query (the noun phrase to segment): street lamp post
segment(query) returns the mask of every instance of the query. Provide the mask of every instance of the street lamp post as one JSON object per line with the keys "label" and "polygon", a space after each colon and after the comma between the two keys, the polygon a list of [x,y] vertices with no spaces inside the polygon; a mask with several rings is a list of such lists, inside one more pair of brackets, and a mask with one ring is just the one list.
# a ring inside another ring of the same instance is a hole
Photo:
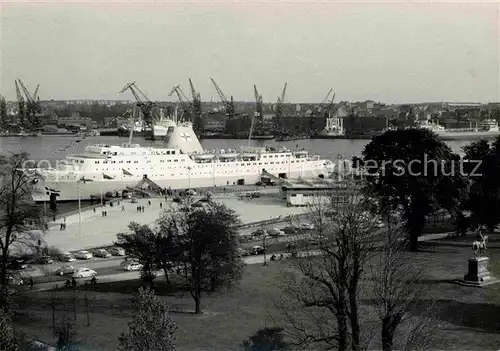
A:
{"label": "street lamp post", "polygon": [[264,230],[263,236],[263,240],[262,244],[264,251],[264,260],[263,265],[266,266],[267,264],[267,258],[266,254],[267,248],[267,241],[268,231],[266,230]]}
{"label": "street lamp post", "polygon": [[83,178],[77,182],[78,186],[78,206],[79,224],[79,235],[81,238],[81,223],[82,225],[81,216],[81,187],[80,185],[83,180]]}

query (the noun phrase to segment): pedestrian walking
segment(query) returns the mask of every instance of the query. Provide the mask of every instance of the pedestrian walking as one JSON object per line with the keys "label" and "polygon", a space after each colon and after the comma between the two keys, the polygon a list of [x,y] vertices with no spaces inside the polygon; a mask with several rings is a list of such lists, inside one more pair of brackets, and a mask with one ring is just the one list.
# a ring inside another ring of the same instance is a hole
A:
{"label": "pedestrian walking", "polygon": [[96,212],[96,208],[94,206],[93,211],[94,215]]}
{"label": "pedestrian walking", "polygon": [[34,281],[32,277],[31,276],[29,281],[30,289],[33,289],[34,283]]}
{"label": "pedestrian walking", "polygon": [[148,200],[148,206],[151,206],[151,202],[152,201]]}
{"label": "pedestrian walking", "polygon": [[60,229],[62,232],[63,228],[63,223],[60,223]]}
{"label": "pedestrian walking", "polygon": [[122,211],[125,211],[125,208],[123,204],[122,207]]}
{"label": "pedestrian walking", "polygon": [[162,209],[162,202],[160,202],[160,209]]}
{"label": "pedestrian walking", "polygon": [[142,206],[142,212],[146,211],[145,210],[145,206]]}

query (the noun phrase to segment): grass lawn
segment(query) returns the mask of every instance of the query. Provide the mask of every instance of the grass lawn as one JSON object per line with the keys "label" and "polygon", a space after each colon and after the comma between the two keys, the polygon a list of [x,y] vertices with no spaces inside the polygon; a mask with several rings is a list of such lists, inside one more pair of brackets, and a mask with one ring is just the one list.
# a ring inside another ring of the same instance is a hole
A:
{"label": "grass lawn", "polygon": [[[440,320],[433,346],[437,349],[498,349],[500,342],[500,284],[484,288],[472,288],[453,284],[451,280],[463,278],[467,268],[467,260],[471,255],[471,244],[473,237],[448,239],[422,244],[422,252],[408,254],[408,259],[415,259],[428,270],[422,283],[427,286],[430,295],[435,302],[437,315]],[[177,344],[179,350],[236,350],[241,342],[262,327],[273,326],[273,315],[279,319],[273,307],[273,301],[279,294],[277,283],[282,271],[287,266],[286,262],[273,262],[268,266],[255,265],[247,266],[240,286],[237,290],[205,296],[202,302],[203,314],[198,316],[191,314],[194,304],[188,292],[165,293],[161,297],[171,305],[172,317],[178,324]],[[75,328],[81,341],[92,350],[115,350],[119,334],[127,330],[127,324],[130,319],[131,294],[142,282],[136,281],[86,286],[88,297],[93,301],[90,305],[90,327],[86,327],[86,317],[83,299],[85,290],[77,291],[77,317]],[[54,342],[51,329],[52,321],[49,292],[38,292],[18,297],[19,315],[15,317],[15,324],[30,336],[46,342]],[[500,278],[500,234],[489,234],[488,256],[491,260],[491,273]],[[71,291],[58,291],[57,318],[66,315],[73,317]]]}

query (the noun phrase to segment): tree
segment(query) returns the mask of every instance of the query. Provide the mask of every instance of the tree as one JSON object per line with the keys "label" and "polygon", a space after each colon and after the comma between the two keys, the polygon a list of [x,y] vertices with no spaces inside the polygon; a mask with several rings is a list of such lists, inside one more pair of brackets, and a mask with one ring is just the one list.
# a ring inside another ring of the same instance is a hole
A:
{"label": "tree", "polygon": [[421,128],[417,129],[412,128],[403,130],[388,131],[381,135],[374,138],[363,150],[363,166],[372,175],[367,178],[368,187],[390,211],[401,212],[407,229],[409,247],[411,251],[418,251],[418,238],[421,234],[426,222],[426,216],[441,208],[447,209],[451,213],[455,213],[467,189],[467,179],[463,175],[460,169],[460,159],[434,132]]}
{"label": "tree", "polygon": [[39,229],[44,230],[40,208],[34,204],[32,197],[33,193],[33,180],[25,173],[21,170],[28,160],[28,156],[25,152],[8,156],[0,156],[0,247],[1,251],[0,266],[0,284],[6,287],[8,280],[7,264],[9,257],[10,249],[13,244],[35,247],[40,237],[33,229]]}
{"label": "tree", "polygon": [[234,211],[221,204],[214,202],[209,202],[202,208],[182,208],[177,212],[166,213],[160,220],[165,227],[169,223],[171,230],[175,231],[176,245],[179,251],[178,261],[184,264],[184,274],[185,284],[195,302],[195,314],[201,313],[201,293],[205,290],[213,291],[220,288],[232,286],[241,279],[243,265],[237,251],[237,233],[235,226],[238,222],[238,218]]}
{"label": "tree", "polygon": [[467,171],[469,172],[471,184],[467,199],[464,204],[464,209],[471,211],[471,216],[468,225],[474,227],[485,225],[491,232],[500,222],[500,180],[498,176],[498,169],[500,166],[500,138],[497,138],[495,142],[490,146],[488,142],[484,140],[474,142],[464,147],[465,157],[469,162]]}
{"label": "tree", "polygon": [[18,351],[18,344],[17,340],[12,323],[11,316],[7,313],[0,310],[0,350],[5,351]]}
{"label": "tree", "polygon": [[[405,244],[401,239],[399,226],[393,226],[388,222],[389,227],[386,233],[380,249],[371,263],[371,269],[373,280],[374,306],[381,325],[381,332],[382,350],[390,351],[394,349],[417,350],[428,349],[428,342],[432,334],[430,326],[432,321],[422,304],[423,299],[426,295],[426,287],[420,283],[423,276],[423,270],[412,260],[408,258],[408,254],[405,249]],[[402,324],[406,323],[411,311],[421,310],[424,316],[415,323],[407,328],[406,338],[397,333]],[[394,345],[396,336],[396,341],[406,340],[406,343],[401,343]]]}
{"label": "tree", "polygon": [[123,248],[127,254],[127,257],[135,259],[143,265],[141,272],[141,277],[152,285],[156,275],[157,250],[156,243],[157,236],[154,230],[146,225],[141,225],[135,222],[131,222],[128,227],[133,234],[118,234],[117,239],[116,246]]}
{"label": "tree", "polygon": [[118,349],[121,351],[135,351],[139,350],[150,351],[164,351],[175,350],[175,334],[177,327],[168,314],[169,307],[155,295],[154,291],[149,288],[144,289],[140,288],[137,295],[133,299],[134,310],[133,311],[133,318],[129,325],[129,330],[127,334],[123,333],[119,338],[119,344]]}
{"label": "tree", "polygon": [[68,317],[63,317],[56,326],[54,332],[57,338],[56,350],[61,351],[78,351],[78,342],[76,339],[76,333],[73,329],[73,325]]}
{"label": "tree", "polygon": [[[313,344],[321,344],[343,351],[348,349],[359,350],[364,346],[361,330],[358,295],[360,289],[359,285],[364,273],[364,267],[370,256],[372,245],[379,234],[375,227],[375,221],[367,211],[358,186],[346,183],[345,189],[324,194],[328,201],[316,204],[310,213],[311,221],[314,225],[309,241],[318,244],[318,249],[312,251],[308,245],[298,250],[291,264],[293,269],[284,273],[281,285],[283,293],[277,306],[286,323],[287,331],[296,345],[303,347]],[[342,200],[347,192],[350,196],[346,203]],[[295,246],[300,247],[298,242]]]}
{"label": "tree", "polygon": [[264,328],[257,331],[255,335],[251,336],[249,339],[244,341],[241,346],[244,351],[283,351],[288,349],[288,345],[284,340],[283,332],[283,328],[279,327],[273,327],[269,328]]}
{"label": "tree", "polygon": [[5,98],[2,96],[0,100],[0,123],[3,128],[4,128],[7,126],[8,122],[7,110],[7,106]]}

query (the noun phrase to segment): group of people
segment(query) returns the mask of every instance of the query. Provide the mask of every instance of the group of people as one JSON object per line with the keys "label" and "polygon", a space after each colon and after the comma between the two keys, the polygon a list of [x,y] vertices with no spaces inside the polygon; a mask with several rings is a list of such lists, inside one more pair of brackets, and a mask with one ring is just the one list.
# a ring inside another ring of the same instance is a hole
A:
{"label": "group of people", "polygon": [[[270,258],[271,261],[275,261],[277,258],[277,257],[274,253]],[[284,256],[282,252],[279,257],[279,260],[283,260],[284,258]]]}
{"label": "group of people", "polygon": [[[65,283],[65,287],[68,288],[76,288],[77,284],[77,281],[73,276],[70,281],[68,278]],[[90,281],[91,284],[97,284],[97,278],[94,276],[93,276]]]}

